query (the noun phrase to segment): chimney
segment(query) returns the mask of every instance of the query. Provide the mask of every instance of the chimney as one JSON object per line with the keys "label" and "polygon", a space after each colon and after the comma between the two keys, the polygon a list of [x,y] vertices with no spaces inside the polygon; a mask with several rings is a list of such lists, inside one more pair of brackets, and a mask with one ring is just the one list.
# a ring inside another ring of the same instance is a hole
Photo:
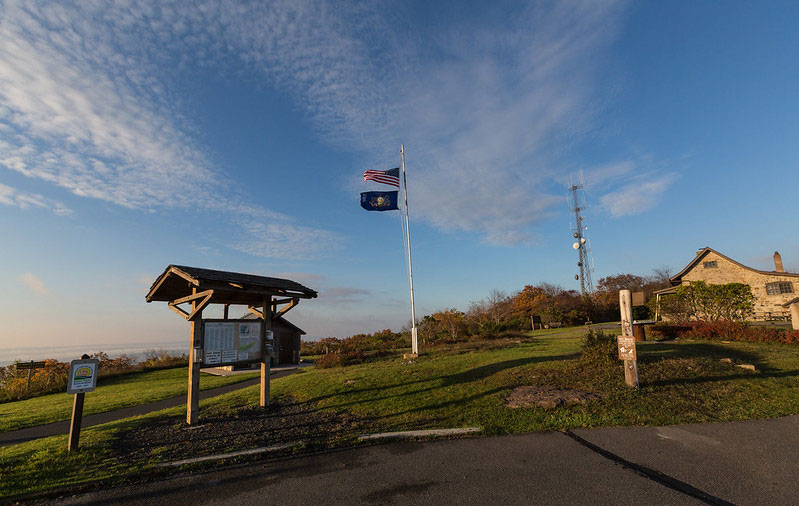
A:
{"label": "chimney", "polygon": [[784,272],[783,264],[779,252],[775,251],[773,257],[774,258],[775,270],[778,272]]}

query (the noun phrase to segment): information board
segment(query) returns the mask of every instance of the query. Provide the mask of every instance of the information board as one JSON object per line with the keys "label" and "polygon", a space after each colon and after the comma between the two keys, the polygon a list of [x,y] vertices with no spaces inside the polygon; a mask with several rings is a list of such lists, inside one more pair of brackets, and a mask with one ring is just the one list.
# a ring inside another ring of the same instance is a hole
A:
{"label": "information board", "polygon": [[94,391],[96,387],[99,364],[99,359],[83,359],[71,361],[70,366],[67,389],[67,394],[74,394],[90,392]]}
{"label": "information board", "polygon": [[260,332],[261,328],[261,321],[244,320],[203,320],[203,365],[212,366],[231,365],[235,363],[260,361],[263,349]]}

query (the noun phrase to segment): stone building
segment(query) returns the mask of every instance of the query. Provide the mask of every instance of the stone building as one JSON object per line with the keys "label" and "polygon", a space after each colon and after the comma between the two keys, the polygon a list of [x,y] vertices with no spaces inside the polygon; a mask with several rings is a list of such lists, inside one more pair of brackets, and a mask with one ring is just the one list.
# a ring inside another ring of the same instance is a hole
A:
{"label": "stone building", "polygon": [[790,311],[783,305],[796,297],[799,290],[799,273],[790,273],[784,271],[780,254],[776,251],[773,256],[775,269],[771,271],[763,271],[746,266],[708,247],[697,252],[695,257],[685,268],[670,279],[672,286],[654,293],[659,302],[661,297],[675,292],[678,286],[687,285],[692,281],[703,281],[709,284],[745,283],[750,286],[755,299],[754,320],[790,320]]}

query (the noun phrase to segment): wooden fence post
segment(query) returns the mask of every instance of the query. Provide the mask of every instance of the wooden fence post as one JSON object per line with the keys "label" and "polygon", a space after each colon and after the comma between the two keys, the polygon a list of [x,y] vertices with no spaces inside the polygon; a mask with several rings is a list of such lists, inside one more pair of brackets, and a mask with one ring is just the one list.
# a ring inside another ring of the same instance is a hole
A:
{"label": "wooden fence post", "polygon": [[260,393],[260,407],[267,407],[269,403],[270,391],[270,373],[271,375],[270,364],[271,357],[268,352],[270,348],[266,338],[271,329],[272,317],[271,296],[263,299],[263,316],[261,330],[263,353],[261,364]]}
{"label": "wooden fence post", "polygon": [[[626,346],[632,346],[632,356],[636,358],[635,349],[636,345],[633,335],[632,302],[632,295],[630,290],[620,290],[619,296],[621,319],[621,326],[622,334],[619,339],[620,355],[622,348],[622,340]],[[637,364],[637,359],[633,358],[632,360],[628,359],[624,359],[625,381],[628,386],[635,388],[639,388],[639,382]]]}

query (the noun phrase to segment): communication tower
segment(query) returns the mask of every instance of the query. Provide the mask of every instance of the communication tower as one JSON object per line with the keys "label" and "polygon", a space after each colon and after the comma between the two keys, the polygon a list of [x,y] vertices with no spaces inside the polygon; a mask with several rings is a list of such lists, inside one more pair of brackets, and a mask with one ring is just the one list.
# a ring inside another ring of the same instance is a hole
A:
{"label": "communication tower", "polygon": [[573,180],[570,181],[569,192],[571,193],[569,201],[571,213],[574,215],[575,221],[572,227],[573,237],[575,241],[572,246],[578,253],[578,260],[577,265],[580,273],[575,275],[575,279],[580,281],[581,293],[585,295],[593,292],[593,286],[591,273],[593,269],[589,262],[594,263],[590,253],[590,244],[587,238],[587,231],[588,227],[584,224],[584,219],[581,213],[585,207],[585,195],[583,189],[583,180],[582,173],[578,184],[574,184]]}

